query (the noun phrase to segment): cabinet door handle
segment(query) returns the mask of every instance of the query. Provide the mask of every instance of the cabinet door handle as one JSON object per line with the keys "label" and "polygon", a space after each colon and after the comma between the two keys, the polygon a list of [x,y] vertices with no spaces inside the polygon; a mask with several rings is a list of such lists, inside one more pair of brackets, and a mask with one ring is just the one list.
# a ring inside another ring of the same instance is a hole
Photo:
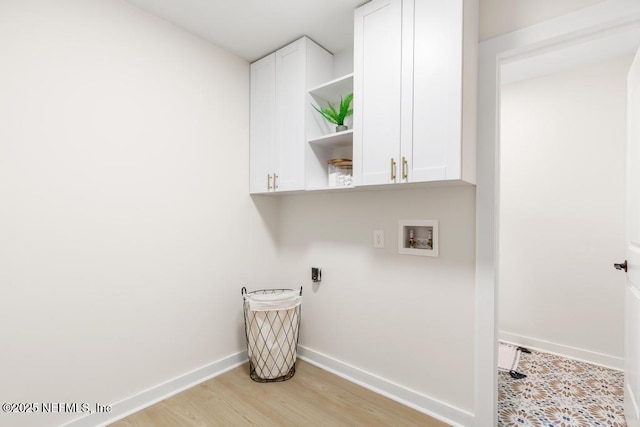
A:
{"label": "cabinet door handle", "polygon": [[391,158],[391,168],[390,179],[393,181],[397,180],[396,179],[396,163],[394,159],[395,158]]}
{"label": "cabinet door handle", "polygon": [[269,173],[267,176],[267,180],[268,186],[267,184],[267,189],[270,190],[272,189],[271,182],[271,176]]}
{"label": "cabinet door handle", "polygon": [[273,184],[274,190],[275,190],[279,189],[278,188],[277,182],[278,176],[277,174],[274,174],[274,178],[273,180],[274,186]]}
{"label": "cabinet door handle", "polygon": [[405,180],[408,178],[407,172],[408,168],[408,163],[405,157],[403,155],[402,160],[402,179]]}

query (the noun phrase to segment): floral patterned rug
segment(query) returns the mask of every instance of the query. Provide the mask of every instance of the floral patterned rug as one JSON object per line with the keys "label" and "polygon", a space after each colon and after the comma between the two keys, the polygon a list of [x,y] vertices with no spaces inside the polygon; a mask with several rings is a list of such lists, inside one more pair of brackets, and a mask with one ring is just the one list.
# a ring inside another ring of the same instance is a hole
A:
{"label": "floral patterned rug", "polygon": [[517,371],[528,376],[522,379],[514,379],[506,372],[499,371],[498,388],[498,426],[569,427],[605,426],[622,427],[626,425],[623,413],[623,373],[618,371],[533,350],[530,354],[522,353]]}

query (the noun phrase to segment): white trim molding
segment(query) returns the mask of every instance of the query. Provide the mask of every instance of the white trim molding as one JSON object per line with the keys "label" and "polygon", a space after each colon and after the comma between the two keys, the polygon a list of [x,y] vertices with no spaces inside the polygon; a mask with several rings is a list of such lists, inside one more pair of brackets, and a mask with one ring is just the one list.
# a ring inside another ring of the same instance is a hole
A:
{"label": "white trim molding", "polygon": [[499,340],[506,343],[560,356],[566,358],[597,365],[620,371],[624,370],[624,358],[596,352],[589,350],[548,341],[526,336],[500,331],[499,336]]}
{"label": "white trim molding", "polygon": [[475,426],[497,426],[497,350],[498,332],[497,328],[498,262],[498,234],[499,178],[500,174],[498,161],[500,153],[499,128],[500,123],[499,112],[500,67],[507,62],[569,46],[640,25],[640,3],[636,0],[608,0],[584,9],[480,43],[479,48],[479,86],[476,218],[476,293],[475,414]]}
{"label": "white trim molding", "polygon": [[105,426],[141,410],[178,393],[226,372],[247,362],[247,352],[243,351],[238,353],[231,355],[155,386],[115,403],[111,405],[112,409],[109,413],[93,413],[74,420],[61,427],[86,427]]}
{"label": "white trim molding", "polygon": [[[473,425],[473,414],[418,392],[306,347],[298,345],[298,358],[368,389],[444,422],[450,425],[463,427]],[[113,409],[107,413],[93,413],[76,419],[62,425],[62,427],[85,427],[106,426],[183,391],[224,373],[247,362],[247,351],[242,351],[174,378],[110,405]]]}
{"label": "white trim molding", "polygon": [[309,348],[298,345],[298,357],[303,360],[320,368],[368,389],[453,426],[468,426],[473,425],[474,416],[470,413],[406,387],[393,382]]}

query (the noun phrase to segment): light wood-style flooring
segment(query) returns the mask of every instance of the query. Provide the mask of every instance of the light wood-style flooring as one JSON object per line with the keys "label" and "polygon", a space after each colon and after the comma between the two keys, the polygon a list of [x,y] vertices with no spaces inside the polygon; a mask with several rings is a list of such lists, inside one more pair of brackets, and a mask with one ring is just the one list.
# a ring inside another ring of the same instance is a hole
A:
{"label": "light wood-style flooring", "polygon": [[302,361],[297,360],[295,377],[287,381],[276,383],[256,383],[250,379],[247,365],[236,368],[134,414],[111,425],[113,427],[128,427],[151,426],[155,427],[254,426],[405,426],[438,427],[447,425],[424,414]]}

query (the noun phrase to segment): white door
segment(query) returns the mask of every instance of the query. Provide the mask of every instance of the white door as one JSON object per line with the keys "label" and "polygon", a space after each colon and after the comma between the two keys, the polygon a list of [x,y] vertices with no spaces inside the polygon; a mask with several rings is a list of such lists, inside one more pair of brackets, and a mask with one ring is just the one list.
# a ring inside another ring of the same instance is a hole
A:
{"label": "white door", "polygon": [[291,191],[304,189],[305,112],[306,87],[305,82],[305,67],[307,55],[306,39],[302,38],[284,47],[276,52],[276,87],[275,116],[276,128],[274,166],[275,175],[274,180],[274,191]]}
{"label": "white door", "polygon": [[354,164],[354,179],[356,185],[373,185],[399,182],[400,152],[401,95],[402,5],[401,0],[374,0],[356,9],[354,24]]}
{"label": "white door", "polygon": [[463,16],[463,0],[431,1],[417,1],[405,1],[405,6],[414,5],[412,31],[408,27],[403,42],[403,59],[406,69],[411,70],[412,74],[408,79],[403,76],[403,89],[408,87],[409,91],[403,93],[404,98],[414,97],[409,105],[403,104],[403,111],[411,114],[410,121],[403,128],[403,132],[409,131],[402,143],[402,157],[408,161],[408,182],[421,182],[461,178],[462,100]]}
{"label": "white door", "polygon": [[627,218],[626,243],[626,302],[625,325],[625,416],[629,427],[640,427],[640,274],[640,49],[632,65],[628,79],[627,118],[627,201],[626,214]]}
{"label": "white door", "polygon": [[251,95],[250,112],[251,116],[250,127],[250,194],[264,193],[272,190],[274,169],[273,162],[275,135],[275,94],[276,78],[275,53],[251,64]]}

